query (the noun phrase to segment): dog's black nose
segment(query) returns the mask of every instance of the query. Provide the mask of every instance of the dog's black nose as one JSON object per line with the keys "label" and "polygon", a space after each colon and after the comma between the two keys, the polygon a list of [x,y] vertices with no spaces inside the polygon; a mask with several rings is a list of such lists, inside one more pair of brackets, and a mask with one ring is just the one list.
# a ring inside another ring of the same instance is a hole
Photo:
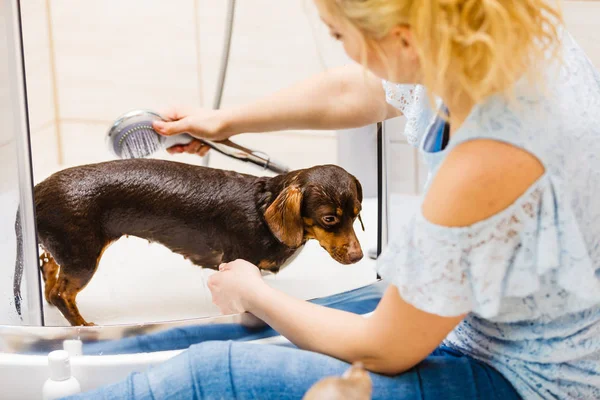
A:
{"label": "dog's black nose", "polygon": [[362,250],[359,246],[357,249],[353,249],[348,252],[347,255],[348,261],[351,263],[355,263],[359,261],[363,258],[363,254]]}

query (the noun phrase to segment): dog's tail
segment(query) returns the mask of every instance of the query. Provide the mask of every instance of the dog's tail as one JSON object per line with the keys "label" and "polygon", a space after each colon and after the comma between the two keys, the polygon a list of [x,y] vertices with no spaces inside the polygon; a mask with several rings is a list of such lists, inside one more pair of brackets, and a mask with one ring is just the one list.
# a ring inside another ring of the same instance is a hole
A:
{"label": "dog's tail", "polygon": [[21,300],[22,302],[21,291],[21,284],[23,272],[24,265],[23,260],[23,238],[20,214],[20,210],[17,208],[15,227],[16,239],[17,243],[15,268],[13,282],[13,291],[16,311],[22,320]]}

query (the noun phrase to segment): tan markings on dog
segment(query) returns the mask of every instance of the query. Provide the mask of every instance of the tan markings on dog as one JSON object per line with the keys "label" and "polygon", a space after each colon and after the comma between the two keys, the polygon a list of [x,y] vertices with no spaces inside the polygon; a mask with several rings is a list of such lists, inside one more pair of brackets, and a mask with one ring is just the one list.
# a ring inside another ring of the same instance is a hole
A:
{"label": "tan markings on dog", "polygon": [[339,207],[337,207],[336,210],[336,214],[339,218],[340,217],[343,215],[343,210]]}
{"label": "tan markings on dog", "polygon": [[275,268],[277,264],[276,263],[275,261],[269,260],[261,260],[258,264],[258,268],[260,269],[264,269],[269,270]]}
{"label": "tan markings on dog", "polygon": [[304,224],[309,227],[314,225],[314,220],[312,218],[304,217],[303,218]]}
{"label": "tan markings on dog", "polygon": [[82,269],[87,272],[83,274],[80,272],[78,276],[70,276],[64,273],[64,268],[59,269],[56,281],[50,292],[50,303],[57,307],[70,324],[74,326],[94,326],[94,323],[88,323],[81,315],[76,303],[76,297],[87,285],[96,271],[101,258],[106,249],[112,244],[112,241],[106,244],[101,250],[97,258],[93,269]]}
{"label": "tan markings on dog", "polygon": [[290,184],[294,184],[297,183],[298,179],[299,175],[300,177],[300,172],[296,172],[298,173],[294,173],[290,181]]}
{"label": "tan markings on dog", "polygon": [[44,291],[46,301],[50,304],[52,304],[50,296],[52,289],[55,285],[57,280],[57,276],[60,268],[59,266],[49,253],[45,252],[39,257],[43,264],[41,266],[43,277],[45,284],[45,293]]}
{"label": "tan markings on dog", "polygon": [[315,238],[323,248],[338,262],[343,262],[347,255],[348,248],[353,240],[356,240],[352,230],[345,234],[336,234],[332,232],[329,232],[318,226],[313,226],[306,229],[305,238]]}
{"label": "tan markings on dog", "polygon": [[306,231],[304,233],[304,237],[303,235],[304,241],[306,241],[312,239],[316,239],[316,238],[314,234],[310,229],[311,229],[311,227],[307,227]]}
{"label": "tan markings on dog", "polygon": [[58,278],[56,283],[52,289],[50,295],[51,303],[56,306],[67,319],[71,325],[78,326],[92,326],[95,324],[86,322],[84,318],[81,315],[76,304],[76,295],[88,284],[77,278],[68,278],[61,273],[63,271],[59,270]]}
{"label": "tan markings on dog", "polygon": [[312,227],[312,232],[321,245],[329,251],[335,249],[341,249],[344,245],[348,243],[348,238],[343,235],[333,233],[326,230],[317,226]]}
{"label": "tan markings on dog", "polygon": [[353,211],[354,215],[355,216],[356,216],[360,213],[360,209],[358,207],[354,207]]}

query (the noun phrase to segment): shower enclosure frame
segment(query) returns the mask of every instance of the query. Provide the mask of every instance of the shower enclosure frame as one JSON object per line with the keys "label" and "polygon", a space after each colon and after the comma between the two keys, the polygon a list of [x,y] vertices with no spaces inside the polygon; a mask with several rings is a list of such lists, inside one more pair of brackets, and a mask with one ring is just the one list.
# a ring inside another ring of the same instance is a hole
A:
{"label": "shower enclosure frame", "polygon": [[[4,23],[6,46],[5,60],[8,64],[8,88],[11,109],[6,111],[12,116],[12,120],[8,122],[6,129],[13,129],[17,155],[17,171],[19,186],[19,214],[22,237],[22,259],[25,284],[26,301],[22,305],[23,322],[32,325],[44,325],[41,281],[38,266],[39,262],[33,193],[33,173],[31,151],[26,84],[24,61],[22,26],[19,0],[2,0],[3,4],[0,11]],[[35,268],[26,268],[27,265],[35,265]]]}

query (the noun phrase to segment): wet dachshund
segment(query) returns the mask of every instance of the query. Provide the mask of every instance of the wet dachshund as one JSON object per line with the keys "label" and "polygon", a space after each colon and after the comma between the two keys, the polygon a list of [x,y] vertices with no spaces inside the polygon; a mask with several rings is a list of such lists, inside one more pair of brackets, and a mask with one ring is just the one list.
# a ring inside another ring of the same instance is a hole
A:
{"label": "wet dachshund", "polygon": [[[41,267],[45,285],[45,299],[57,307],[71,325],[91,325],[80,314],[76,304],[76,296],[89,283],[106,248],[122,236],[129,235],[159,243],[201,267],[216,269],[221,263],[244,259],[257,265],[260,269],[277,272],[294,256],[307,240],[314,239],[339,263],[350,264],[358,261],[364,256],[352,225],[361,212],[362,190],[358,180],[340,167],[332,165],[317,166],[272,177],[258,177],[222,170],[163,160],[137,159],[115,161],[64,169],[35,186],[34,193],[38,240],[41,248]],[[18,215],[16,228],[18,243],[14,282],[15,305],[20,316],[20,287],[23,270],[21,225]]]}

